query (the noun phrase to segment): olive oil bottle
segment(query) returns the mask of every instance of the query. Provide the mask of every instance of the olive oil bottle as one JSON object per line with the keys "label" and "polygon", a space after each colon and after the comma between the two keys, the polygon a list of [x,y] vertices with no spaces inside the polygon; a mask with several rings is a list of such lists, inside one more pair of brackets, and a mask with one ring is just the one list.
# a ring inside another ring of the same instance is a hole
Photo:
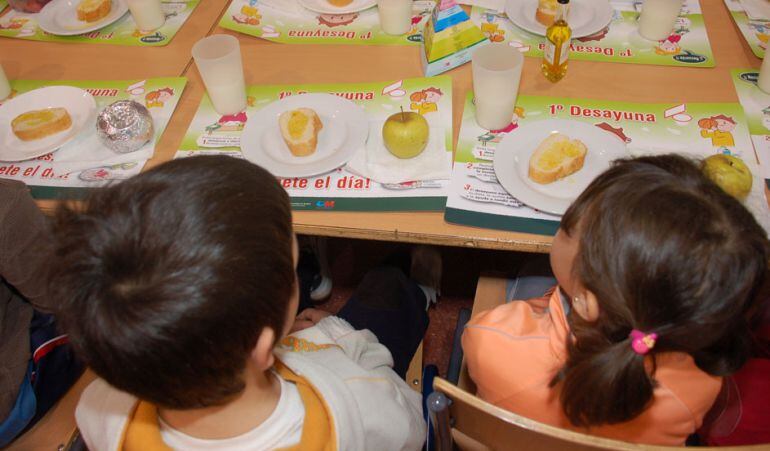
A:
{"label": "olive oil bottle", "polygon": [[547,28],[544,53],[541,69],[545,77],[550,81],[555,83],[562,79],[566,74],[568,66],[568,61],[572,32],[567,22],[569,6],[569,0],[558,0],[558,9],[554,23]]}

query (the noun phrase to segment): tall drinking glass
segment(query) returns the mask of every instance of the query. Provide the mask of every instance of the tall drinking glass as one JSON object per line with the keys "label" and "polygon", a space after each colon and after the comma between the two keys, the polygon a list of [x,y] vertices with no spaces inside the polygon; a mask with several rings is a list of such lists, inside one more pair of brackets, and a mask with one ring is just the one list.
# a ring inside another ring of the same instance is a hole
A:
{"label": "tall drinking glass", "polygon": [[165,22],[165,14],[162,10],[161,4],[161,0],[125,0],[138,29],[144,31],[151,31],[160,28]]}
{"label": "tall drinking glass", "polygon": [[193,46],[192,51],[193,56],[215,110],[222,115],[235,114],[244,110],[247,104],[242,59],[238,39],[230,35],[219,34],[210,36],[200,40]]}
{"label": "tall drinking glass", "polygon": [[644,0],[639,20],[639,32],[641,36],[649,40],[660,41],[666,39],[671,33],[682,8],[682,0]]}
{"label": "tall drinking glass", "polygon": [[507,44],[499,43],[493,43],[477,48],[472,55],[473,86],[476,110],[476,122],[485,129],[494,130],[505,128],[511,122],[515,106],[524,60],[522,53]]}
{"label": "tall drinking glass", "polygon": [[413,4],[412,0],[377,0],[378,11],[381,27],[386,34],[393,35],[403,35],[410,31],[411,25],[411,20],[413,12]]}

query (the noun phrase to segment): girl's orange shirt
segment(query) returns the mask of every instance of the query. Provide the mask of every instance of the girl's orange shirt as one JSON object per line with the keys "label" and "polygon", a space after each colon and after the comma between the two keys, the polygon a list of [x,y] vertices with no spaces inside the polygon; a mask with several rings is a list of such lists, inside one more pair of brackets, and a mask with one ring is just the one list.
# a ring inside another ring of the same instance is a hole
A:
{"label": "girl's orange shirt", "polygon": [[681,353],[664,353],[656,355],[657,369],[655,375],[657,384],[652,402],[639,416],[628,422],[586,429],[574,427],[565,416],[560,404],[558,387],[550,388],[549,382],[566,361],[566,345],[569,334],[569,327],[559,291],[556,289],[542,298],[525,301],[514,301],[482,313],[470,321],[463,334],[462,343],[469,372],[477,387],[477,395],[486,401],[513,412],[547,424],[599,436],[638,443],[666,445],[682,445],[688,436],[696,431],[720,391],[722,379],[699,370],[689,355]]}

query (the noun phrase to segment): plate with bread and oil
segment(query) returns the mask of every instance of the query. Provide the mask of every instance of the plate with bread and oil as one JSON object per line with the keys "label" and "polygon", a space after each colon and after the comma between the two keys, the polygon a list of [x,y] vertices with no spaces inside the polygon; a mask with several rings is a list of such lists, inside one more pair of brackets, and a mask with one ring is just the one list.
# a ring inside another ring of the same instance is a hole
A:
{"label": "plate with bread and oil", "polygon": [[326,173],[345,165],[357,152],[365,147],[369,131],[369,125],[366,113],[360,106],[340,96],[321,93],[310,93],[289,96],[274,102],[251,114],[242,133],[240,144],[244,158],[263,167],[278,177],[307,177]]}
{"label": "plate with bread and oil", "polygon": [[111,24],[120,19],[128,10],[126,0],[53,0],[44,7],[39,14],[38,23],[41,29],[51,34],[65,36],[78,35],[98,30]]}
{"label": "plate with bread and oil", "polygon": [[371,8],[377,5],[376,0],[299,0],[299,2],[304,8],[317,13],[326,14],[350,14],[360,12]]}
{"label": "plate with bread and oil", "polygon": [[617,136],[591,124],[572,120],[550,119],[524,124],[507,134],[496,147],[494,159],[494,170],[500,185],[511,195],[526,205],[543,212],[562,216],[569,206],[596,177],[608,168],[614,160],[629,156],[625,143]]}
{"label": "plate with bread and oil", "polygon": [[[536,35],[544,36],[548,26],[554,23],[559,5],[556,0],[508,0],[505,7],[505,11],[508,17],[516,26]],[[614,11],[608,0],[572,0],[569,5],[567,21],[572,31],[572,38],[578,38],[592,35],[598,33],[608,26],[612,20]]]}
{"label": "plate with bread and oil", "polygon": [[50,153],[73,139],[88,126],[95,123],[96,105],[93,95],[81,89],[68,86],[49,86],[24,93],[5,102],[0,107],[0,162],[24,161]]}

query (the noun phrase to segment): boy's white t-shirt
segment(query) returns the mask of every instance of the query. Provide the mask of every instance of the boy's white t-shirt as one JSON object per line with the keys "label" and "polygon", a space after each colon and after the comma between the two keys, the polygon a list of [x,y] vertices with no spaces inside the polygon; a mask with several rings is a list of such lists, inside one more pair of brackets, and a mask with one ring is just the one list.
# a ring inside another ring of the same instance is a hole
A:
{"label": "boy's white t-shirt", "polygon": [[254,429],[236,437],[219,440],[209,440],[192,437],[172,428],[159,417],[160,431],[163,441],[170,447],[177,450],[204,451],[215,449],[222,451],[253,450],[269,450],[294,446],[300,443],[305,415],[305,408],[298,390],[294,384],[285,380],[279,375],[274,373],[280,383],[281,394],[275,409],[265,421]]}

